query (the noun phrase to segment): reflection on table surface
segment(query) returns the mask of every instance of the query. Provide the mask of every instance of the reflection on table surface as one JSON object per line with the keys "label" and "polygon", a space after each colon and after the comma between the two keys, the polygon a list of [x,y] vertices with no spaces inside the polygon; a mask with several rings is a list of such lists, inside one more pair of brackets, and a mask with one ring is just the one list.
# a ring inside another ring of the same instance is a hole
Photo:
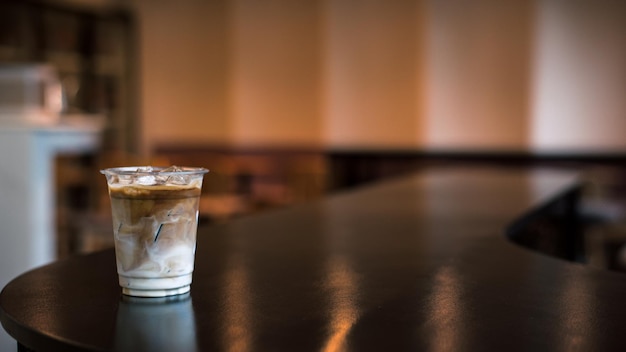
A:
{"label": "reflection on table surface", "polygon": [[137,298],[123,295],[118,307],[115,340],[115,350],[130,351],[140,350],[153,351],[198,351],[196,340],[196,330],[190,293],[180,295],[160,298]]}

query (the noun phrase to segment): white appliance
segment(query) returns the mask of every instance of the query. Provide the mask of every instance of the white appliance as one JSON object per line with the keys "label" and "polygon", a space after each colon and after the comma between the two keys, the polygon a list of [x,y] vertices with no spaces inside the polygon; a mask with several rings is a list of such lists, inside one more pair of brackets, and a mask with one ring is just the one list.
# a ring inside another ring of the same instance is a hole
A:
{"label": "white appliance", "polygon": [[65,99],[62,85],[56,70],[53,66],[42,64],[2,64],[0,68],[0,125],[26,125],[49,126],[59,122],[60,115],[65,105]]}
{"label": "white appliance", "polygon": [[[64,102],[63,90],[56,72],[50,65],[0,65],[0,289],[15,277],[35,267],[49,263],[56,259],[57,243],[55,212],[55,183],[54,160],[58,154],[79,154],[95,150],[99,147],[102,124],[91,116],[73,120],[70,124],[65,117],[61,119]],[[0,329],[0,351],[14,350],[16,343],[10,336]]]}

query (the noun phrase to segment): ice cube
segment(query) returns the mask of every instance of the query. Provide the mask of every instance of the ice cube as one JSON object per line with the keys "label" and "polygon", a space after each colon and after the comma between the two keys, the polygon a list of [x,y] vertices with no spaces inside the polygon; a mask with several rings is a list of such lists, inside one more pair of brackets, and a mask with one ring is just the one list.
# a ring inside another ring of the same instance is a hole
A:
{"label": "ice cube", "polygon": [[183,170],[183,169],[177,166],[174,165],[167,168],[160,170],[159,172],[178,172],[182,172]]}
{"label": "ice cube", "polygon": [[190,176],[188,175],[173,175],[169,177],[168,182],[171,184],[181,185],[185,185],[189,184],[190,180]]}
{"label": "ice cube", "polygon": [[154,176],[155,180],[155,183],[161,185],[166,184],[168,181],[169,176],[165,175],[156,175]]}
{"label": "ice cube", "polygon": [[134,183],[136,184],[150,186],[148,185],[153,185],[157,184],[156,176],[152,175],[140,175],[142,176],[138,176],[134,179]]}
{"label": "ice cube", "polygon": [[135,176],[134,176],[132,180],[133,183],[141,185],[153,185],[157,184],[157,181],[154,175],[150,174],[155,172],[152,166],[147,166],[145,167],[138,167],[135,172],[140,174]]}
{"label": "ice cube", "polygon": [[116,183],[120,185],[131,185],[133,182],[134,181],[132,176],[126,175],[122,176],[118,176],[117,182]]}
{"label": "ice cube", "polygon": [[170,175],[164,175],[161,173],[166,173],[178,171],[176,166],[170,166],[170,167],[162,169],[157,171],[155,177],[156,182],[160,185],[166,184],[170,181],[169,180]]}
{"label": "ice cube", "polygon": [[182,175],[184,174],[179,175],[171,174],[172,173],[176,173],[185,171],[183,169],[177,166],[170,166],[170,167],[160,170],[159,173],[168,173],[169,175],[162,175],[157,176],[157,181],[160,184],[168,184],[185,185],[189,183],[190,179],[188,175]]}

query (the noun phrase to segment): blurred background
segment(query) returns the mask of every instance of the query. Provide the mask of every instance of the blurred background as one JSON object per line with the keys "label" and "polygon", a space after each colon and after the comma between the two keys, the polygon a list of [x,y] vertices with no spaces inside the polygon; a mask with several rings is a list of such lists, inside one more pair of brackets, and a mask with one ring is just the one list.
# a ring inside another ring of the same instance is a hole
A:
{"label": "blurred background", "polygon": [[626,2],[619,0],[539,0],[517,1],[481,0],[73,0],[25,1],[0,1],[0,236],[1,260],[0,285],[30,267],[75,254],[111,246],[110,212],[105,180],[97,171],[105,167],[138,164],[204,166],[212,170],[205,180],[201,205],[201,223],[214,223],[272,208],[317,199],[325,194],[429,167],[480,165],[492,167],[557,167],[582,171],[591,182],[582,208],[588,218],[602,224],[589,236],[598,266],[620,267],[619,252],[625,240],[623,168],[626,160]]}
{"label": "blurred background", "polygon": [[[312,200],[332,192],[433,166],[479,164],[494,167],[556,167],[579,170],[593,177],[585,209],[592,218],[621,220],[626,141],[626,2],[618,0],[539,0],[517,1],[481,0],[266,0],[69,0],[29,1],[7,0],[0,2],[0,151],[0,196],[5,217],[0,228],[1,247],[20,246],[15,237],[27,231],[37,237],[32,264],[111,246],[111,229],[105,179],[97,170],[106,167],[137,164],[203,166],[212,170],[205,180],[201,205],[202,223],[218,222],[267,209]],[[39,217],[25,217],[35,208]],[[30,200],[19,203],[24,194]]]}

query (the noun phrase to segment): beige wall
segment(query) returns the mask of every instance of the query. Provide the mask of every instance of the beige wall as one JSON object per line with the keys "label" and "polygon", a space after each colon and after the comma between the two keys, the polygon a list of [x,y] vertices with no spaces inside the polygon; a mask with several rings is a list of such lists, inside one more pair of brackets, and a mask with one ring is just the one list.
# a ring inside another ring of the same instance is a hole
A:
{"label": "beige wall", "polygon": [[529,80],[529,60],[531,56],[532,6],[530,1],[472,0],[428,0],[427,42],[423,49],[426,57],[426,80],[425,147],[435,149],[478,149],[482,150],[497,149],[520,150],[527,146],[527,127]]}
{"label": "beige wall", "polygon": [[230,38],[230,18],[228,0],[196,1],[156,1],[142,0],[136,2],[140,47],[140,94],[144,151],[150,150],[154,145],[178,143],[221,143],[229,141],[231,118],[229,91],[231,65]]}
{"label": "beige wall", "polygon": [[262,146],[315,146],[320,144],[322,123],[320,110],[321,106],[321,21],[322,9],[318,1],[298,0],[232,0],[233,24],[231,28],[232,33],[233,73],[231,77],[232,87],[231,101],[233,112],[231,116],[233,142],[239,145]]}
{"label": "beige wall", "polygon": [[212,144],[231,143],[255,146],[318,146],[336,148],[422,148],[436,150],[535,150],[626,151],[626,129],[624,89],[626,85],[625,2],[613,0],[588,1],[409,0],[403,1],[365,0],[213,0],[159,1],[135,0],[140,29],[143,140],[146,150],[163,143]]}
{"label": "beige wall", "polygon": [[532,123],[532,148],[541,151],[561,152],[566,151],[626,151],[626,2],[615,0],[575,0],[569,1],[545,0],[540,3],[538,20],[534,78],[534,99],[533,112],[530,116]]}
{"label": "beige wall", "polygon": [[422,96],[420,91],[422,78],[422,61],[421,44],[422,36],[420,2],[416,1],[344,0],[328,0],[327,5],[327,20],[325,24],[326,45],[324,54],[325,74],[325,131],[325,142],[327,146],[338,148],[415,148],[421,146]]}

